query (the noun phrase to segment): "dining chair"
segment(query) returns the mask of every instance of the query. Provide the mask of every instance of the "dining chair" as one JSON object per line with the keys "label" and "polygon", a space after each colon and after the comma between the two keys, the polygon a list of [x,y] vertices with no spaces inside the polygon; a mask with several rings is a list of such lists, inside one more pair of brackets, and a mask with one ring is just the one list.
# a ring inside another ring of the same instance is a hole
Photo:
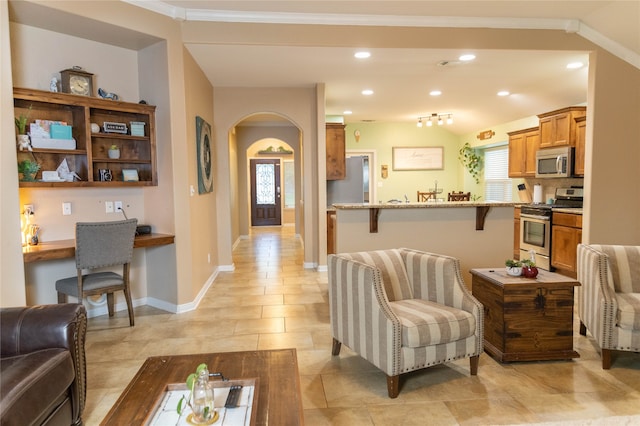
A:
{"label": "dining chair", "polygon": [[470,192],[464,193],[461,191],[457,192],[453,191],[453,192],[448,193],[448,201],[470,201]]}
{"label": "dining chair", "polygon": [[430,199],[436,200],[436,192],[425,192],[417,191],[417,201],[420,202],[426,202]]}
{"label": "dining chair", "polygon": [[[76,243],[75,252],[77,275],[72,277],[56,280],[56,290],[58,294],[58,303],[66,303],[69,295],[78,298],[78,303],[82,303],[83,297],[106,294],[108,311],[110,317],[114,315],[114,292],[123,290],[127,305],[130,326],[134,326],[134,316],[129,284],[130,264],[132,258],[137,219],[105,222],[80,222],[76,224]],[[123,269],[121,274],[99,269],[120,265]]]}

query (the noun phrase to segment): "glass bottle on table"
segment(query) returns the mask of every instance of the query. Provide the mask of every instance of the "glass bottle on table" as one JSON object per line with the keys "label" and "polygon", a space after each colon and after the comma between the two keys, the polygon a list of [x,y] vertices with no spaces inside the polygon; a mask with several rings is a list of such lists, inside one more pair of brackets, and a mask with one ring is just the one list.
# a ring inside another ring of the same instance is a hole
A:
{"label": "glass bottle on table", "polygon": [[193,388],[192,401],[191,407],[193,411],[193,415],[192,422],[198,424],[208,424],[213,418],[215,413],[214,408],[214,395],[213,388],[209,380],[209,372],[207,368],[200,371],[200,372]]}

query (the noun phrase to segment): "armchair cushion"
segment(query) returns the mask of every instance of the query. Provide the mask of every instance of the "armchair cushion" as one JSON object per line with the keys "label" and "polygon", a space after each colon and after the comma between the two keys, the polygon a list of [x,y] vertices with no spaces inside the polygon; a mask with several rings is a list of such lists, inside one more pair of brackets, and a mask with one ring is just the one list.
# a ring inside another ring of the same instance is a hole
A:
{"label": "armchair cushion", "polygon": [[617,301],[618,307],[616,314],[616,325],[624,329],[631,330],[640,330],[640,293],[617,293],[615,297]]}
{"label": "armchair cushion", "polygon": [[606,245],[590,245],[593,249],[600,251],[606,254],[610,264],[609,273],[611,273],[610,282],[613,282],[616,293],[640,293],[640,246]]}
{"label": "armchair cushion", "polygon": [[476,327],[475,318],[471,313],[455,308],[421,299],[408,299],[389,303],[392,310],[399,319],[402,327],[401,332],[402,346],[414,348],[452,342],[469,337],[474,334]]}
{"label": "armchair cushion", "polygon": [[395,301],[413,298],[413,293],[406,270],[405,262],[399,250],[392,249],[367,252],[347,253],[340,254],[342,257],[357,261],[376,268],[380,271],[386,295],[389,301]]}

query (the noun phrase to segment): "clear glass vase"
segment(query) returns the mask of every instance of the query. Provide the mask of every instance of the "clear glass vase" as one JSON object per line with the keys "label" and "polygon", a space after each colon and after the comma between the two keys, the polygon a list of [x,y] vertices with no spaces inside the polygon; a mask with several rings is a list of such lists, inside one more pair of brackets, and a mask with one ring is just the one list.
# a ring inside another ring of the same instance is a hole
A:
{"label": "clear glass vase", "polygon": [[207,369],[203,369],[199,374],[199,375],[193,389],[191,406],[193,413],[191,420],[193,424],[208,424],[213,419],[215,414],[214,405],[214,395],[213,388],[209,380],[209,373]]}

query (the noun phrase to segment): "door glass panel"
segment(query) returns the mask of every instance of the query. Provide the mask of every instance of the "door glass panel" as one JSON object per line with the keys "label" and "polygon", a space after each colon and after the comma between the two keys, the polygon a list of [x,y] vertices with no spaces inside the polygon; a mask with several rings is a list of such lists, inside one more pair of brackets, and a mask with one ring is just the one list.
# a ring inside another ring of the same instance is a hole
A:
{"label": "door glass panel", "polygon": [[273,205],[276,203],[275,184],[275,164],[256,164],[256,202],[260,205]]}
{"label": "door glass panel", "polygon": [[545,247],[545,224],[541,223],[528,221],[524,221],[524,227],[523,238],[524,242],[533,245],[540,247]]}
{"label": "door glass panel", "polygon": [[291,161],[284,161],[284,196],[285,208],[295,208],[295,176],[294,163]]}

